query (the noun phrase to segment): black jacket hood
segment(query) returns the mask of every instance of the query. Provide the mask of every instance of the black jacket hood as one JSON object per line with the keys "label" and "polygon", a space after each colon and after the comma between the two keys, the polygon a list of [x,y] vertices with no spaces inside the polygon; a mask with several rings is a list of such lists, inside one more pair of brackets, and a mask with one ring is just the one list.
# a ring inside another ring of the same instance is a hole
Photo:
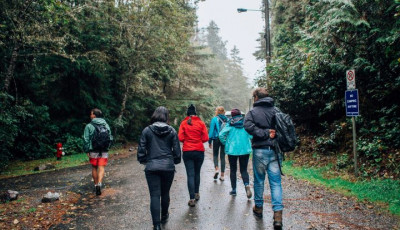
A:
{"label": "black jacket hood", "polygon": [[167,124],[162,122],[156,122],[149,126],[149,128],[158,136],[165,136],[172,132],[172,128]]}
{"label": "black jacket hood", "polygon": [[259,106],[273,107],[274,105],[274,99],[270,97],[264,97],[266,98],[262,98],[256,101],[253,105],[254,107]]}

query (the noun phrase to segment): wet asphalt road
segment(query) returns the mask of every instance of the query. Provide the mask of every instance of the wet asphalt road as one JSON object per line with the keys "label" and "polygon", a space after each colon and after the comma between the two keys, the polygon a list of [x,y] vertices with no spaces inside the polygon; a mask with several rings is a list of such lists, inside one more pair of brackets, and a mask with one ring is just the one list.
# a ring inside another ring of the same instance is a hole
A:
{"label": "wet asphalt road", "polygon": [[[94,196],[90,172],[90,165],[82,166],[72,169],[54,172],[46,173],[19,178],[18,181],[41,181],[41,183],[32,183],[30,189],[58,188],[71,190],[82,194],[80,201],[76,205],[78,209],[67,214],[64,219],[71,219],[70,223],[54,225],[51,229],[152,229],[151,217],[149,207],[149,194],[142,166],[136,160],[136,154],[129,157],[110,161],[106,169],[105,188],[102,195],[98,197]],[[226,171],[225,181],[213,180],[213,170],[212,154],[207,146],[205,160],[201,172],[200,199],[195,207],[191,208],[187,204],[189,197],[186,181],[186,174],[183,162],[177,166],[174,180],[171,190],[170,218],[167,224],[163,225],[163,229],[233,229],[272,229],[272,213],[270,201],[268,182],[265,189],[266,201],[262,220],[252,215],[252,209],[255,201],[247,199],[242,181],[238,177],[238,194],[235,198],[230,195],[229,165]],[[283,216],[284,220],[284,229],[400,229],[400,219],[367,204],[356,202],[354,198],[345,197],[315,186],[303,181],[296,180],[286,175],[283,179],[284,203],[285,207]],[[57,181],[49,181],[57,172],[59,176]],[[2,180],[0,185],[6,186],[8,181]],[[253,180],[251,172],[251,185]]]}

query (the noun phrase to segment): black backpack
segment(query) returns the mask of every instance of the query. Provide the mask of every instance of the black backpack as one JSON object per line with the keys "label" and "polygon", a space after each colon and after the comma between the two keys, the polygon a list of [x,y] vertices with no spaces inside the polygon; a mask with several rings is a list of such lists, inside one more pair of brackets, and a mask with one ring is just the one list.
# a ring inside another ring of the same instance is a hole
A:
{"label": "black backpack", "polygon": [[92,147],[93,151],[96,151],[103,152],[108,150],[110,146],[111,142],[110,134],[108,130],[105,125],[100,125],[92,123],[91,123],[95,128],[95,129],[92,140]]}
{"label": "black backpack", "polygon": [[298,140],[293,122],[290,116],[287,114],[281,112],[277,112],[275,115],[276,123],[276,129],[277,141],[281,152],[289,152],[294,150],[298,142]]}

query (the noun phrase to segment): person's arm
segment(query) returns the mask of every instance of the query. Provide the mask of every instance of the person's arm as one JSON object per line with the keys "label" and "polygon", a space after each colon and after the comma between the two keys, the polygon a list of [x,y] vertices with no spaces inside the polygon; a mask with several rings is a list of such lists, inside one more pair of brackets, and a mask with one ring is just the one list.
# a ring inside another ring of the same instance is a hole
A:
{"label": "person's arm", "polygon": [[184,142],[185,140],[185,135],[183,125],[183,121],[180,125],[178,133],[178,137],[180,142]]}
{"label": "person's arm", "polygon": [[209,139],[207,128],[204,122],[202,122],[202,129],[203,127],[202,134],[202,142],[204,143],[208,141]]}
{"label": "person's arm", "polygon": [[113,137],[112,134],[111,129],[107,123],[106,124],[106,125],[110,135],[110,137],[111,143],[113,141]]}
{"label": "person's arm", "polygon": [[84,140],[83,148],[84,152],[88,153],[89,155],[90,148],[91,142],[90,144],[91,140],[90,138],[91,136],[91,128],[89,123],[88,126],[87,124],[84,130],[83,140]]}
{"label": "person's arm", "polygon": [[270,133],[269,129],[265,129],[257,127],[255,123],[253,115],[252,116],[251,111],[250,111],[245,115],[244,127],[247,132],[254,137],[256,137],[260,139],[265,139],[269,138],[269,133]]}
{"label": "person's arm", "polygon": [[229,135],[230,125],[228,124],[220,131],[219,136],[219,138],[220,142],[224,145],[226,144],[228,133]]}
{"label": "person's arm", "polygon": [[211,119],[209,131],[209,139],[208,144],[209,142],[209,146],[211,149],[211,145],[213,140],[212,138],[214,137],[214,133],[216,128],[216,122],[215,122],[217,118],[215,117]]}
{"label": "person's arm", "polygon": [[146,129],[148,128],[145,128],[142,133],[141,136],[139,143],[137,154],[137,159],[141,164],[145,164],[147,160],[147,150],[146,148],[147,144]]}
{"label": "person's arm", "polygon": [[181,152],[180,143],[178,137],[178,136],[175,130],[174,129],[173,138],[173,152],[174,164],[179,164],[181,161]]}

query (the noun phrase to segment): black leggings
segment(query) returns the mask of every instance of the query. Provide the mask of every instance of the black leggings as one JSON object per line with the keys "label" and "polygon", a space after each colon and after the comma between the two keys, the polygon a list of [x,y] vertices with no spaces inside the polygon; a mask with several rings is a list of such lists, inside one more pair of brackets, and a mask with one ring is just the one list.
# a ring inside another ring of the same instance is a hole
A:
{"label": "black leggings", "polygon": [[150,209],[152,217],[153,225],[160,224],[160,196],[161,198],[161,209],[162,215],[167,215],[168,211],[170,199],[169,192],[173,181],[174,175],[174,171],[146,171],[145,173],[150,193]]}
{"label": "black leggings", "polygon": [[237,179],[236,175],[237,169],[237,160],[239,159],[240,172],[242,177],[242,179],[245,185],[248,184],[249,184],[249,175],[247,171],[247,169],[249,158],[249,154],[245,155],[241,155],[237,156],[229,155],[228,156],[230,167],[230,175],[231,185],[232,189],[236,189]]}
{"label": "black leggings", "polygon": [[183,152],[183,158],[186,170],[187,176],[187,181],[190,198],[190,199],[194,199],[195,197],[195,193],[199,193],[200,179],[200,175],[201,167],[204,161],[204,152],[200,151],[187,151]]}
{"label": "black leggings", "polygon": [[221,172],[225,172],[225,151],[224,147],[218,138],[213,140],[213,153],[214,167],[218,167],[218,157],[220,157],[221,165]]}

